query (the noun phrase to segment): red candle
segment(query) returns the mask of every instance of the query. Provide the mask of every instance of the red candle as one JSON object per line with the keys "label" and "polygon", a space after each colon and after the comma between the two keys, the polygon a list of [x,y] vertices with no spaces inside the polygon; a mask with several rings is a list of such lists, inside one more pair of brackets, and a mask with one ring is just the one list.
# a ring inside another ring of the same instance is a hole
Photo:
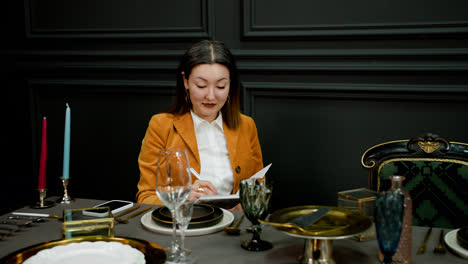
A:
{"label": "red candle", "polygon": [[46,189],[46,170],[47,150],[47,121],[45,116],[42,121],[42,133],[41,148],[40,163],[39,170],[38,189],[41,190]]}

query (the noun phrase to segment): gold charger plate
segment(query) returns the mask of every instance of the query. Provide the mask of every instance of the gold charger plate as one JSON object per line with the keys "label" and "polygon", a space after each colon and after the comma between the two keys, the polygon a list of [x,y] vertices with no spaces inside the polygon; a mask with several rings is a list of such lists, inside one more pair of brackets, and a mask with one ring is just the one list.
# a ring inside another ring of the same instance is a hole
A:
{"label": "gold charger plate", "polygon": [[305,205],[303,206],[298,206],[281,209],[270,215],[269,220],[270,222],[283,223],[288,223],[293,219],[316,211],[321,208],[327,208],[331,209],[328,213],[315,223],[307,227],[302,231],[297,229],[284,227],[274,227],[277,229],[289,235],[303,238],[326,239],[338,239],[350,237],[367,230],[372,224],[370,218],[362,215],[358,212],[336,207],[309,205]]}
{"label": "gold charger plate", "polygon": [[18,264],[33,256],[38,252],[44,249],[52,248],[56,246],[79,242],[90,241],[94,242],[98,241],[119,242],[130,246],[140,251],[144,254],[146,263],[152,263],[161,264],[165,262],[167,258],[167,254],[162,247],[154,243],[144,240],[134,238],[120,237],[94,236],[86,236],[84,237],[78,237],[45,242],[25,248],[10,254],[4,258],[0,259],[0,263],[11,264]]}

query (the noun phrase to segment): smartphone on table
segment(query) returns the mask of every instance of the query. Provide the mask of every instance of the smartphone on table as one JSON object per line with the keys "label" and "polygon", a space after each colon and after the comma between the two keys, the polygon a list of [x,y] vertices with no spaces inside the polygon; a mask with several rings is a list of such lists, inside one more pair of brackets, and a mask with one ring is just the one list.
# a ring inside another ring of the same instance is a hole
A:
{"label": "smartphone on table", "polygon": [[95,206],[92,207],[97,209],[92,209],[84,210],[83,213],[85,215],[99,217],[103,217],[107,216],[108,212],[106,209],[102,208],[96,208],[99,207],[109,207],[111,212],[113,215],[127,209],[132,207],[133,206],[133,202],[129,201],[119,200],[112,200],[99,204]]}

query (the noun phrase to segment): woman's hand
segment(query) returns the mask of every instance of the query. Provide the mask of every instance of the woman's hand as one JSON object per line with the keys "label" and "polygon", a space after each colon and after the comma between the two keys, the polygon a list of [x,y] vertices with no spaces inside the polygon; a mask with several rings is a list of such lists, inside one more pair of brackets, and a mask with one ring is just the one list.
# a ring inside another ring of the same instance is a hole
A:
{"label": "woman's hand", "polygon": [[216,189],[211,182],[203,180],[196,180],[192,185],[192,189],[189,198],[190,199],[196,200],[202,196],[207,195],[213,195],[217,194],[217,193]]}

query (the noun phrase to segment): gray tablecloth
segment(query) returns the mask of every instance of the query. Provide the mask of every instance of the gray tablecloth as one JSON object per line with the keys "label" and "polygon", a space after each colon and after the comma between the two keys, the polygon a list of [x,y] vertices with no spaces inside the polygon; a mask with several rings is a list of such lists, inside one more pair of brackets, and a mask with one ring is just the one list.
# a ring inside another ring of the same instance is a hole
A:
{"label": "gray tablecloth", "polygon": [[[246,218],[241,225],[242,231],[240,236],[228,236],[223,231],[207,235],[186,237],[186,247],[192,249],[194,256],[198,258],[198,263],[279,263],[283,264],[290,263],[297,263],[296,258],[303,253],[304,240],[286,235],[269,226],[265,226],[261,235],[262,239],[272,242],[274,246],[271,250],[260,252],[249,252],[240,247],[240,242],[251,238],[251,234],[245,232],[245,228],[249,226],[249,222]],[[47,241],[62,239],[61,228],[63,223],[55,219],[49,219],[45,222],[35,224],[31,227],[24,228],[10,236],[0,242],[0,259],[18,250]],[[334,257],[337,263],[356,263],[360,264],[373,263],[378,263],[378,246],[375,239],[363,242],[359,242],[353,239],[342,239],[333,242]],[[412,251],[414,264],[441,263],[467,263],[468,261],[450,252],[444,255],[436,255],[431,252],[438,242],[439,229],[435,228],[427,245],[427,252],[421,256],[415,254],[428,228],[418,227],[413,227]],[[129,224],[116,224],[115,229],[115,237],[132,237],[147,240],[165,247],[170,244],[171,236],[158,234],[148,230],[139,222],[143,214],[130,220]],[[27,207],[16,210],[23,212],[46,213],[61,215],[65,208],[84,208],[96,205],[104,201],[85,199],[77,199],[70,205],[59,204],[47,209],[34,209]],[[0,219],[5,219],[9,214],[0,216]],[[239,217],[242,213],[236,212],[234,216]]]}

